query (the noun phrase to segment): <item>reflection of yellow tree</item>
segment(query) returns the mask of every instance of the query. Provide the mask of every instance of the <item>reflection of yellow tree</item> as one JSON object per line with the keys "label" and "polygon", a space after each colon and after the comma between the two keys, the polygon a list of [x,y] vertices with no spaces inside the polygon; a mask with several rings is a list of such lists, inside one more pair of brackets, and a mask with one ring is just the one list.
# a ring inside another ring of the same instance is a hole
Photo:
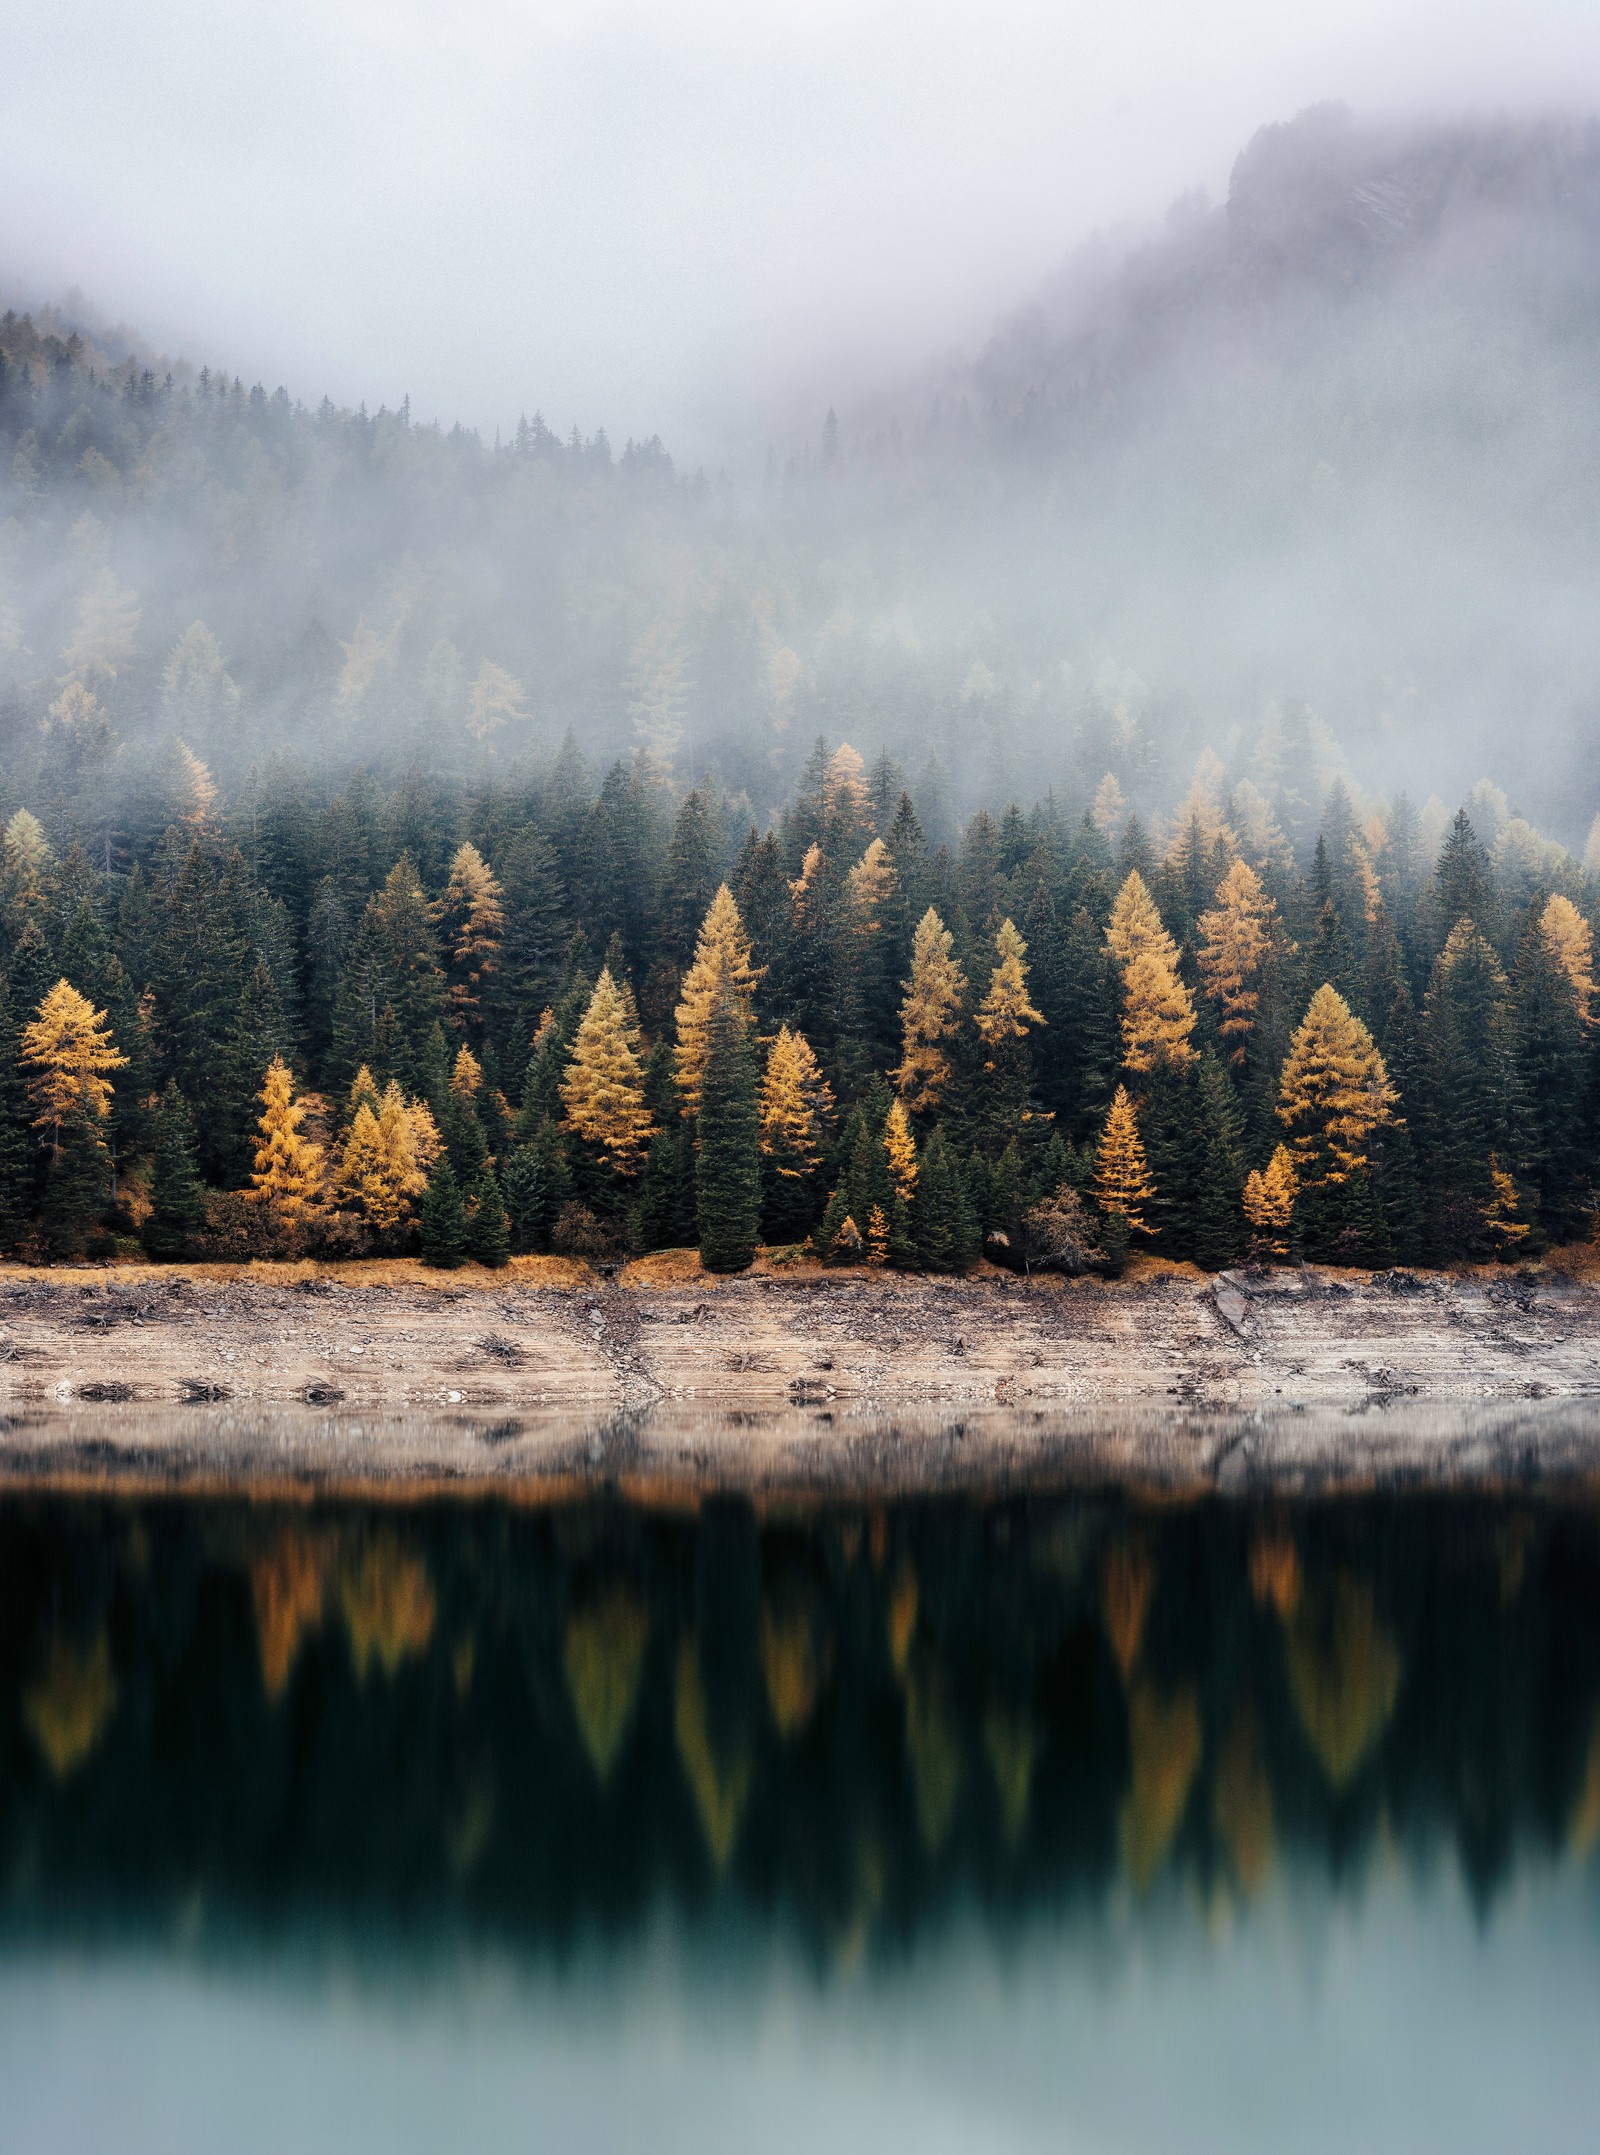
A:
{"label": "reflection of yellow tree", "polygon": [[635,1588],[619,1583],[588,1606],[570,1613],[563,1642],[565,1671],[580,1732],[599,1781],[604,1785],[617,1762],[638,1698],[649,1627],[647,1609]]}
{"label": "reflection of yellow tree", "polygon": [[404,1658],[422,1653],[430,1642],[436,1613],[433,1590],[423,1560],[404,1549],[396,1535],[386,1531],[374,1535],[355,1556],[346,1559],[341,1568],[340,1595],[357,1682],[364,1683],[374,1658],[392,1680]]}
{"label": "reflection of yellow tree", "polygon": [[1372,1586],[1341,1572],[1329,1601],[1313,1608],[1304,1603],[1287,1625],[1285,1637],[1290,1689],[1304,1729],[1335,1791],[1346,1787],[1382,1733],[1395,1707],[1403,1665],[1396,1643],[1377,1616]]}
{"label": "reflection of yellow tree", "polygon": [[116,1708],[117,1688],[111,1665],[108,1640],[103,1628],[86,1648],[80,1648],[57,1634],[52,1640],[41,1676],[22,1698],[22,1715],[56,1780],[63,1780],[89,1759]]}
{"label": "reflection of yellow tree", "polygon": [[770,1711],[778,1732],[786,1741],[801,1732],[810,1721],[832,1660],[826,1640],[820,1639],[816,1613],[808,1601],[793,1601],[787,1606],[764,1605],[761,1614],[761,1653]]}
{"label": "reflection of yellow tree", "polygon": [[1201,1756],[1202,1742],[1198,1702],[1193,1688],[1187,1686],[1167,1697],[1148,1679],[1141,1678],[1130,1695],[1128,1713],[1131,1780],[1118,1817],[1123,1858],[1134,1884],[1141,1892],[1147,1889],[1159,1871],[1181,1821]]}
{"label": "reflection of yellow tree", "polygon": [[959,1730],[951,1711],[941,1670],[921,1655],[906,1677],[906,1743],[916,1809],[924,1845],[930,1855],[937,1855],[945,1842],[954,1819],[963,1773]]}
{"label": "reflection of yellow tree", "polygon": [[719,1760],[712,1741],[703,1681],[694,1647],[686,1642],[680,1650],[677,1675],[675,1725],[679,1752],[715,1866],[720,1872],[729,1861],[749,1795],[751,1768],[748,1752],[743,1746],[731,1760]]}
{"label": "reflection of yellow tree", "polygon": [[887,1617],[887,1636],[891,1662],[898,1676],[905,1675],[918,1609],[918,1580],[911,1560],[907,1557],[900,1562],[890,1594]]}
{"label": "reflection of yellow tree", "polygon": [[994,1701],[989,1707],[984,1720],[984,1742],[995,1781],[1006,1842],[1013,1849],[1019,1844],[1027,1820],[1037,1739],[1033,1721],[1025,1709]]}
{"label": "reflection of yellow tree", "polygon": [[332,1550],[328,1538],[293,1524],[284,1530],[270,1549],[251,1560],[250,1573],[263,1679],[268,1698],[276,1701],[285,1690],[304,1632],[320,1623]]}
{"label": "reflection of yellow tree", "polygon": [[1102,1571],[1102,1592],[1105,1626],[1119,1670],[1126,1681],[1138,1656],[1155,1584],[1154,1569],[1142,1539],[1117,1543],[1107,1552]]}
{"label": "reflection of yellow tree", "polygon": [[1247,1700],[1240,1702],[1216,1769],[1213,1791],[1213,1817],[1217,1832],[1227,1848],[1237,1882],[1248,1895],[1258,1892],[1271,1868],[1274,1845],[1274,1811],[1271,1784],[1261,1752],[1259,1731],[1254,1711]]}
{"label": "reflection of yellow tree", "polygon": [[1258,1604],[1271,1602],[1281,1620],[1287,1621],[1298,1604],[1301,1585],[1299,1560],[1294,1542],[1285,1532],[1268,1532],[1258,1536],[1251,1546],[1249,1557],[1249,1574],[1252,1594]]}

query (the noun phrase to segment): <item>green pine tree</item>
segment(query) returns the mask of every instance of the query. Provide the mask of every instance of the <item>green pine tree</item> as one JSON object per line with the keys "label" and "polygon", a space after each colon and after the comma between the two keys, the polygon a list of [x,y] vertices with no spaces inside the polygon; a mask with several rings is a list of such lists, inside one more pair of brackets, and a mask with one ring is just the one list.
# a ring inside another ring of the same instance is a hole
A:
{"label": "green pine tree", "polygon": [[152,1115],[151,1210],[140,1232],[147,1255],[161,1262],[192,1255],[205,1221],[205,1191],[196,1164],[193,1120],[176,1080],[169,1080]]}
{"label": "green pine tree", "polygon": [[507,1263],[510,1253],[509,1225],[503,1195],[492,1166],[485,1162],[468,1188],[464,1254],[488,1268],[501,1268]]}
{"label": "green pine tree", "polygon": [[419,1222],[421,1253],[424,1263],[443,1269],[454,1269],[462,1263],[466,1242],[467,1221],[460,1186],[447,1156],[437,1162],[421,1201]]}
{"label": "green pine tree", "polygon": [[698,1121],[699,1149],[696,1170],[698,1240],[702,1262],[710,1271],[729,1272],[746,1269],[753,1259],[759,1228],[760,1198],[759,1125],[756,1066],[748,1028],[728,997],[720,997],[713,1010]]}

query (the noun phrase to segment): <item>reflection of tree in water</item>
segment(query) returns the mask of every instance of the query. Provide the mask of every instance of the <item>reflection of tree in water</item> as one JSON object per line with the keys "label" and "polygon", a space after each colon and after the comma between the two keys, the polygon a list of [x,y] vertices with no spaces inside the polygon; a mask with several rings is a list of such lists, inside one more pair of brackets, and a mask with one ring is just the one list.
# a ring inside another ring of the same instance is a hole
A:
{"label": "reflection of tree in water", "polygon": [[330,1908],[452,1906],[472,1922],[544,1937],[641,1922],[667,1896],[688,1911],[729,1895],[800,1925],[833,1962],[888,1950],[970,1894],[999,1922],[1042,1901],[1098,1902],[1123,1878],[1141,1899],[1166,1876],[1258,1894],[1282,1857],[1353,1877],[1383,1844],[1431,1855],[1447,1840],[1485,1899],[1527,1849],[1586,1858],[1600,1843],[1600,1510],[1577,1496],[1504,1508],[1473,1496],[1151,1508],[1102,1492],[1001,1501],[932,1497],[864,1515],[847,1507],[761,1519],[742,1501],[659,1513],[600,1496],[534,1510],[473,1505],[0,1502],[0,1867],[54,1893],[232,1900],[267,1914],[287,1896]]}

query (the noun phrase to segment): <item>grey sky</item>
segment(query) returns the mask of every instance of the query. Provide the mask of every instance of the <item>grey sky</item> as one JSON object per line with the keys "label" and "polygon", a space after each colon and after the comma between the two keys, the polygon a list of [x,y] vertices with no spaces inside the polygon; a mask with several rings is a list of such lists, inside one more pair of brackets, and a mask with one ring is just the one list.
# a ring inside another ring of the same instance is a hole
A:
{"label": "grey sky", "polygon": [[977,334],[1096,225],[1152,215],[1195,180],[1221,192],[1233,154],[1257,125],[1329,96],[1367,112],[1600,104],[1600,7],[1595,0],[1352,0],[1295,9],[1277,0],[1122,0],[1118,7],[939,0],[692,0],[686,5],[410,0],[0,0],[0,300],[77,285],[169,346],[313,396],[395,402],[408,392],[419,415],[503,426],[537,405],[554,425],[662,434],[680,451],[717,453],[730,413],[779,402],[800,375],[819,384]]}

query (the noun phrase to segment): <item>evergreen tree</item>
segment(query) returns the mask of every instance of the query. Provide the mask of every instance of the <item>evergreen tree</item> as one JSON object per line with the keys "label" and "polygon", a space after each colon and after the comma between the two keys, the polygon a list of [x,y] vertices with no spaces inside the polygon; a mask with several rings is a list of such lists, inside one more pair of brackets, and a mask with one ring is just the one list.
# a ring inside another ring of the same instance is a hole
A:
{"label": "evergreen tree", "polygon": [[1593,984],[1588,959],[1588,925],[1564,899],[1552,925],[1553,897],[1541,917],[1531,920],[1520,942],[1515,971],[1514,1022],[1517,1098],[1524,1111],[1518,1131],[1522,1154],[1521,1166],[1536,1196],[1539,1224],[1545,1232],[1562,1239],[1580,1230],[1589,1204],[1590,1157],[1584,1114],[1590,1048],[1587,1023]]}
{"label": "evergreen tree", "polygon": [[467,1193],[464,1250],[466,1255],[484,1266],[497,1269],[506,1265],[510,1254],[509,1225],[501,1188],[491,1165],[484,1163]]}
{"label": "evergreen tree", "polygon": [[1242,1118],[1231,1082],[1217,1057],[1209,1049],[1202,1057],[1194,1082],[1195,1155],[1188,1246],[1193,1259],[1210,1271],[1234,1263],[1243,1252],[1242,1192],[1245,1179]]}
{"label": "evergreen tree", "polygon": [[0,974],[0,1247],[13,1247],[33,1209],[35,1147],[30,1135],[28,1102],[19,1062],[20,1041],[8,985]]}
{"label": "evergreen tree", "polygon": [[1471,918],[1456,922],[1436,963],[1425,1000],[1422,1025],[1426,1079],[1423,1097],[1423,1169],[1435,1252],[1447,1260],[1486,1252],[1485,1216],[1494,1196],[1489,1155],[1516,1157],[1522,1136],[1517,1089],[1515,1018],[1509,984],[1489,942]]}
{"label": "evergreen tree", "polygon": [[980,1255],[980,1237],[968,1197],[964,1178],[942,1131],[936,1129],[925,1146],[920,1164],[914,1210],[914,1229],[917,1255],[924,1268],[936,1272],[966,1272]]}
{"label": "evergreen tree", "polygon": [[460,1187],[446,1155],[437,1163],[421,1201],[419,1227],[423,1263],[442,1269],[455,1269],[462,1261],[466,1246],[467,1220]]}
{"label": "evergreen tree", "polygon": [[1062,1011],[1052,1042],[1052,1058],[1058,1075],[1057,1112],[1059,1121],[1079,1143],[1100,1127],[1109,1106],[1121,1056],[1120,978],[1102,932],[1087,907],[1079,905],[1069,919],[1062,942]]}
{"label": "evergreen tree", "polygon": [[760,1216],[760,1129],[754,1061],[747,1020],[731,983],[716,996],[707,1024],[705,1055],[700,1074],[696,1179],[698,1236],[701,1259],[709,1271],[730,1272],[747,1268],[754,1256]]}
{"label": "evergreen tree", "polygon": [[169,1080],[154,1114],[150,1191],[151,1209],[140,1233],[147,1254],[160,1262],[191,1255],[205,1221],[205,1193],[196,1163],[192,1117],[175,1080]]}
{"label": "evergreen tree", "polygon": [[537,1150],[532,1144],[522,1143],[515,1146],[507,1158],[501,1180],[503,1197],[509,1224],[510,1249],[513,1253],[522,1254],[537,1250],[548,1231],[551,1217],[548,1202],[547,1178]]}

